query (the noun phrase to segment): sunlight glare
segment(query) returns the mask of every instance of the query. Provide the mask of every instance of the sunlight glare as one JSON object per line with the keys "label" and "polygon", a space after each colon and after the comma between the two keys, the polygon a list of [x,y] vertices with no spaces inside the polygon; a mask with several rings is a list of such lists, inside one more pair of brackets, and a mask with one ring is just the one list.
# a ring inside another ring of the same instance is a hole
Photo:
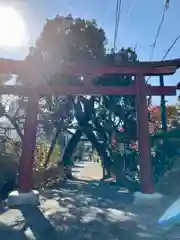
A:
{"label": "sunlight glare", "polygon": [[21,46],[24,44],[26,35],[26,29],[25,24],[23,20],[19,14],[12,8],[6,7],[0,7],[0,47],[16,47]]}

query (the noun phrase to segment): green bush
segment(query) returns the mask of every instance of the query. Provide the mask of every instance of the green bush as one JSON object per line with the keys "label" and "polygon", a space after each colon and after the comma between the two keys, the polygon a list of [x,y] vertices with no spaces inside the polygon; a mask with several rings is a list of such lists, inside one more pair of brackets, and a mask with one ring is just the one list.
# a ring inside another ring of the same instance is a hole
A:
{"label": "green bush", "polygon": [[166,175],[167,172],[171,170],[175,163],[175,161],[179,155],[180,145],[180,141],[175,139],[174,140],[170,139],[165,139],[160,141],[155,141],[154,144],[153,149],[154,147],[154,153],[152,156],[153,167],[154,169],[155,182],[159,182],[158,181],[161,177]]}
{"label": "green bush", "polygon": [[[37,171],[38,167],[40,170],[44,168],[44,162],[45,162],[48,155],[48,152],[51,146],[44,141],[40,141],[42,142],[38,142],[36,146],[35,157],[35,167]],[[59,161],[60,155],[60,146],[57,144],[56,144],[51,155],[50,160],[48,165],[50,166],[57,163]]]}

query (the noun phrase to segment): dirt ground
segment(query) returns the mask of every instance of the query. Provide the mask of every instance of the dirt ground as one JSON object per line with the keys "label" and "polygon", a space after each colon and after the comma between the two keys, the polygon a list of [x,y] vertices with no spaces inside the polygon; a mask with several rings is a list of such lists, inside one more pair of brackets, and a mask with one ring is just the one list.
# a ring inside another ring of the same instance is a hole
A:
{"label": "dirt ground", "polygon": [[133,196],[123,189],[110,188],[107,184],[101,184],[99,180],[102,176],[102,170],[99,164],[84,161],[75,165],[73,169],[74,176],[80,179],[75,181],[63,182],[58,183],[44,193],[41,193],[40,206],[36,207],[32,206],[23,206],[18,210],[10,210],[0,215],[0,239],[11,239],[15,240],[26,239],[58,239],[69,240],[73,239],[82,240],[98,239],[111,240],[125,239],[134,240],[140,239],[147,240],[151,239],[156,240],[163,239],[167,239],[171,240],[180,238],[173,238],[172,232],[169,232],[169,229],[161,228],[157,225],[157,219],[162,213],[162,204],[153,208],[142,207],[138,207],[133,204]]}

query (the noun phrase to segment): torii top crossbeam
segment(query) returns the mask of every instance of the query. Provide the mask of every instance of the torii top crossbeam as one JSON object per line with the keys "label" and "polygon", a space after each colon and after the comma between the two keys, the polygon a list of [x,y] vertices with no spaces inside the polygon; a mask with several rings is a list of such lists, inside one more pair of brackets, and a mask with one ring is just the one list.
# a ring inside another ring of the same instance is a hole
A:
{"label": "torii top crossbeam", "polygon": [[[143,76],[166,75],[173,75],[180,66],[180,59],[170,60],[165,61],[143,62],[130,63],[118,65],[112,65],[102,64],[94,60],[94,61],[74,63],[70,63],[68,64],[62,63],[59,65],[58,72],[61,74],[67,74],[77,76],[84,76],[85,80],[81,86],[62,86],[55,84],[49,85],[45,83],[38,84],[37,80],[39,76],[47,74],[52,71],[53,66],[46,64],[43,65],[37,62],[33,62],[29,60],[19,61],[21,60],[14,60],[0,59],[0,74],[14,74],[18,75],[23,74],[24,77],[29,79],[31,84],[23,84],[23,86],[1,86],[0,90],[0,94],[29,95],[29,88],[36,88],[37,93],[40,95],[53,95],[51,94],[60,95],[84,95],[88,94],[95,95],[119,95],[136,95],[136,88],[133,83],[133,85],[124,87],[110,86],[93,86],[92,80],[94,77],[99,76],[106,74],[135,75],[133,76],[143,75]],[[144,89],[147,95],[176,95],[176,86],[166,86],[162,87],[156,86],[149,86],[147,85]]]}
{"label": "torii top crossbeam", "polygon": [[[65,64],[61,62],[59,70],[62,74],[69,73],[67,74],[79,75],[90,74],[97,75],[108,74],[112,74],[133,75],[142,74],[146,76],[157,75],[170,75],[174,73],[180,66],[180,59],[176,59],[172,60],[163,61],[145,62],[140,62],[115,65],[100,64],[99,62],[95,61],[82,62]],[[49,70],[51,66],[47,66],[46,64],[42,65],[37,62],[31,62],[27,60],[18,60],[0,59],[0,74],[16,74],[18,75],[23,73],[31,75],[35,72],[36,73],[40,73]]]}

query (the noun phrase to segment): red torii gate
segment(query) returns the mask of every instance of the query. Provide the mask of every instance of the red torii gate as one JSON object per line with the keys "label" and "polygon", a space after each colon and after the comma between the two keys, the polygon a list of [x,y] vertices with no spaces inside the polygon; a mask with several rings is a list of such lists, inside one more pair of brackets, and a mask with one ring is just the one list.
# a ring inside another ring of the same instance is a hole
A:
{"label": "red torii gate", "polygon": [[[31,81],[26,82],[21,86],[0,86],[0,94],[8,94],[26,96],[28,97],[28,103],[26,111],[26,119],[24,127],[24,134],[21,159],[20,158],[19,173],[19,192],[26,193],[31,191],[33,187],[33,182],[32,177],[33,169],[34,151],[36,140],[36,129],[39,97],[43,95],[135,95],[137,107],[138,143],[140,155],[139,160],[140,169],[141,191],[144,193],[150,194],[154,192],[152,170],[150,155],[149,134],[147,101],[146,96],[151,95],[176,95],[176,86],[151,86],[146,84],[145,80],[145,76],[165,75],[173,75],[180,66],[180,59],[158,62],[141,62],[124,64],[119,66],[111,66],[101,65],[95,61],[78,64],[61,64],[59,70],[61,74],[70,74],[84,77],[83,85],[77,86],[58,86],[58,84],[51,85]],[[1,59],[0,62],[0,74],[22,74],[29,79],[37,79],[42,72],[47,72],[50,70],[50,66],[42,65],[26,61],[9,60]],[[123,87],[97,86],[93,86],[92,79],[96,76],[100,76],[105,74],[110,74],[131,75],[135,76],[135,80],[132,85]]]}

